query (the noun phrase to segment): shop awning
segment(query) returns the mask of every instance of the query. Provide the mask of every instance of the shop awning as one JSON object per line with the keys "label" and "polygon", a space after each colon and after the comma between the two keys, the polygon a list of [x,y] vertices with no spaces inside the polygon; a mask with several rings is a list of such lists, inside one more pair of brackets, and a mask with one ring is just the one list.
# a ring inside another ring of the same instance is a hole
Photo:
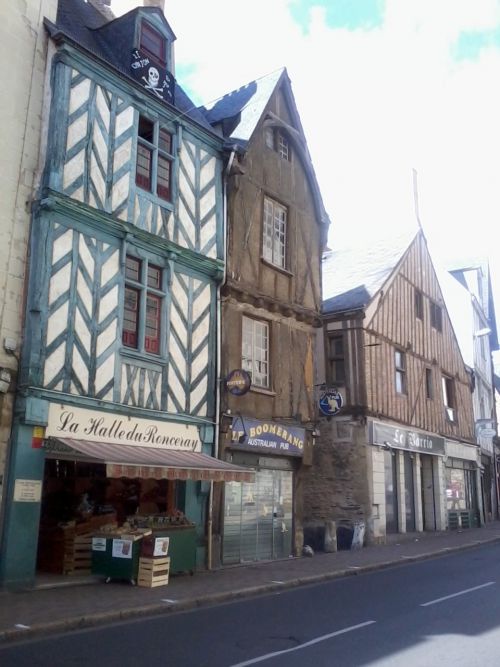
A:
{"label": "shop awning", "polygon": [[202,453],[172,450],[158,447],[149,447],[64,438],[45,440],[44,448],[48,458],[102,463],[106,464],[106,473],[109,478],[145,478],[179,480],[192,480],[253,482],[254,478],[254,471],[237,466]]}

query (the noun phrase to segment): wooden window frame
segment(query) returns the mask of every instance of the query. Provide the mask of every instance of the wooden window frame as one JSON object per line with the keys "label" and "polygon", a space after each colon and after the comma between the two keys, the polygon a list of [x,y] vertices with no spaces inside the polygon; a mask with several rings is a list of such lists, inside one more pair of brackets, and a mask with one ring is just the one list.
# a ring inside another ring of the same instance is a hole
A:
{"label": "wooden window frame", "polygon": [[[329,370],[330,380],[332,385],[346,385],[346,367],[345,344],[344,335],[331,333],[327,338],[327,356],[329,363]],[[341,353],[337,353],[337,351],[331,348],[338,342],[341,342]],[[340,373],[336,373],[339,368],[342,369]]]}
{"label": "wooden window frame", "polygon": [[433,376],[432,368],[426,366],[425,371],[425,377],[426,397],[429,401],[434,399],[434,395]]}
{"label": "wooden window frame", "polygon": [[264,130],[264,135],[265,145],[270,149],[277,153],[281,159],[282,159],[290,163],[292,155],[291,144],[286,132],[274,127],[266,127]]}
{"label": "wooden window frame", "polygon": [[[280,269],[287,270],[287,264],[288,214],[288,209],[277,201],[268,196],[264,196],[263,211],[262,240],[262,257],[266,261]],[[282,218],[280,220],[280,214],[282,214]]]}
{"label": "wooden window frame", "polygon": [[423,293],[419,289],[415,288],[414,294],[415,300],[415,315],[417,319],[424,320],[424,312]]}
{"label": "wooden window frame", "polygon": [[430,315],[430,319],[432,328],[441,333],[442,331],[442,321],[443,319],[442,306],[433,301],[429,302]]}
{"label": "wooden window frame", "polygon": [[[404,351],[398,348],[396,348],[394,352],[395,372],[395,385],[396,393],[400,395],[407,395],[407,372],[406,355]],[[398,354],[400,357],[400,363],[398,363]]]}
{"label": "wooden window frame", "polygon": [[442,386],[443,400],[446,418],[448,422],[457,423],[457,418],[455,388],[455,382],[452,378],[442,373]]}
{"label": "wooden window frame", "polygon": [[[270,322],[256,319],[243,315],[242,318],[241,352],[242,356],[242,368],[250,373],[252,381],[252,385],[264,389],[270,389]],[[260,344],[262,341],[266,341],[264,345]]]}
{"label": "wooden window frame", "polygon": [[[150,354],[157,357],[164,354],[162,335],[164,327],[164,304],[166,293],[163,287],[165,280],[165,269],[148,258],[139,258],[132,254],[127,254],[125,261],[124,289],[125,295],[123,312],[122,345],[126,348],[145,354]],[[135,310],[127,309],[127,292],[137,294]],[[127,275],[128,271],[134,264],[137,268],[136,276]],[[124,328],[127,320],[133,321],[135,318],[135,328]],[[134,312],[134,318],[127,318],[127,312]],[[152,302],[157,305],[153,314],[151,306]],[[158,277],[153,281],[152,277],[153,273]]]}
{"label": "wooden window frame", "polygon": [[[138,123],[137,136],[137,147],[135,183],[140,189],[150,193],[163,201],[172,203],[172,183],[174,159],[173,153],[174,135],[157,121],[147,118],[144,114],[140,114]],[[141,122],[143,128],[151,127],[151,139],[141,135]],[[149,155],[149,168],[145,168],[145,155]],[[162,173],[168,170],[168,178],[164,178]],[[165,147],[168,146],[169,152]]]}
{"label": "wooden window frame", "polygon": [[[167,67],[167,40],[165,36],[150,23],[142,19],[140,27],[139,49],[152,59],[153,63],[165,68]],[[150,38],[150,42],[157,38],[160,48],[158,52],[156,52],[144,44],[143,37]]]}

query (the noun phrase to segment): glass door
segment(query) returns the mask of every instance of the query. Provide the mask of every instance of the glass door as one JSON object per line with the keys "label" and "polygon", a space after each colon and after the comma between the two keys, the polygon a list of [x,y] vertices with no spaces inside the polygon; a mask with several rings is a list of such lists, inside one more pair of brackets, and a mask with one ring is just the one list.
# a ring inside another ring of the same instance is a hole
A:
{"label": "glass door", "polygon": [[405,500],[406,522],[406,532],[414,532],[416,527],[415,518],[415,496],[414,487],[413,464],[413,460],[412,455],[408,452],[404,452],[404,465],[405,487]]}
{"label": "glass door", "polygon": [[293,473],[288,471],[262,470],[256,472],[255,482],[251,483],[230,482],[225,485],[224,527],[222,559],[224,564],[274,559],[286,557],[291,554],[293,506]]}
{"label": "glass door", "polygon": [[397,481],[396,466],[396,452],[390,451],[384,451],[385,483],[386,527],[386,533],[397,533],[399,528],[398,523]]}

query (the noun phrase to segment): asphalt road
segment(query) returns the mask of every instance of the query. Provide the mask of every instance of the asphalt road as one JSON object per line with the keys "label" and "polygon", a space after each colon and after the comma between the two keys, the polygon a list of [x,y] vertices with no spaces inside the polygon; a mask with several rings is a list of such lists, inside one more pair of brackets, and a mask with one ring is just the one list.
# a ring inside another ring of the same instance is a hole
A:
{"label": "asphalt road", "polygon": [[500,667],[500,544],[465,551],[461,553],[288,591],[199,610],[150,618],[0,647],[0,667],[71,667],[75,666],[136,667],[241,667],[248,665],[267,667],[355,667],[365,666],[375,667]]}

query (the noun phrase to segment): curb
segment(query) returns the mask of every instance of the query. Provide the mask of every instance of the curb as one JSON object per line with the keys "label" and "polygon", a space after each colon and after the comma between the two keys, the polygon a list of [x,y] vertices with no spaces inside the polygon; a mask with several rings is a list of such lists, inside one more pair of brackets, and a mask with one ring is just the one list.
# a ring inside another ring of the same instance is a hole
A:
{"label": "curb", "polygon": [[294,578],[280,583],[268,583],[220,593],[214,593],[200,597],[187,598],[174,603],[145,605],[140,607],[131,607],[117,611],[105,612],[34,625],[29,627],[8,629],[0,632],[0,647],[8,644],[37,638],[41,636],[53,635],[68,631],[80,630],[107,624],[149,616],[158,616],[168,613],[179,612],[266,594],[351,576],[357,576],[362,574],[419,561],[438,557],[475,548],[500,541],[500,536],[490,538],[409,556],[400,556],[396,559],[357,566],[352,566],[338,570]]}

